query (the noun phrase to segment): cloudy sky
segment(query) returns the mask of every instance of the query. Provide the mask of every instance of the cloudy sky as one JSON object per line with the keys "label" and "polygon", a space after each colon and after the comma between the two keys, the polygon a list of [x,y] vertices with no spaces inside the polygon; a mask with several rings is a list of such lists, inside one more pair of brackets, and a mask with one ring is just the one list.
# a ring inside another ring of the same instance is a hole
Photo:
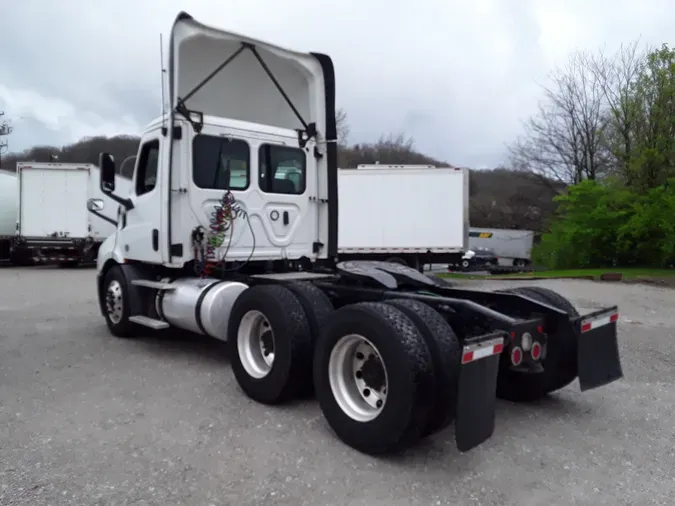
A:
{"label": "cloudy sky", "polygon": [[576,49],[615,49],[623,42],[639,38],[649,44],[673,43],[675,4],[666,0],[365,0],[193,0],[189,2],[174,0],[26,0],[4,3],[0,23],[0,107],[13,121],[14,131],[9,139],[11,152],[39,144],[61,145],[88,135],[138,133],[160,110],[159,33],[167,35],[176,14],[183,9],[200,21],[298,50],[323,52],[332,56],[336,69],[338,104],[348,112],[351,142],[376,140],[382,133],[403,131],[414,137],[419,150],[457,165],[489,168],[505,161],[505,144],[519,134],[521,122],[536,108],[540,94],[537,82],[544,82],[547,73]]}

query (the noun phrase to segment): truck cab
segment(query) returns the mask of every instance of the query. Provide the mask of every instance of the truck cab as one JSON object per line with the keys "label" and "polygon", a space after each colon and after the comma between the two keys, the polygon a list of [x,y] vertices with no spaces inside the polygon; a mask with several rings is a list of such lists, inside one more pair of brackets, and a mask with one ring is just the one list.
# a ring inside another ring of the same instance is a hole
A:
{"label": "truck cab", "polygon": [[182,268],[190,264],[202,270],[208,263],[245,269],[275,260],[281,268],[307,268],[335,256],[337,227],[337,179],[333,66],[329,58],[319,54],[300,54],[224,31],[214,30],[185,15],[178,17],[173,27],[168,66],[169,111],[149,124],[142,135],[134,170],[132,192],[127,196],[116,195],[114,184],[115,162],[109,154],[101,154],[102,189],[121,205],[116,235],[107,242],[99,261],[135,261],[168,268]]}

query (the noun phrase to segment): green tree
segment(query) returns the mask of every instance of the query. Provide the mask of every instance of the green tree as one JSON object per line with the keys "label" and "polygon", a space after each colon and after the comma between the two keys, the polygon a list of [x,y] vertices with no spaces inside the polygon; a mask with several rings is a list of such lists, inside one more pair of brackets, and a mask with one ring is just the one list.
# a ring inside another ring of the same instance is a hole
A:
{"label": "green tree", "polygon": [[673,164],[675,160],[675,51],[664,44],[661,48],[654,50],[648,55],[644,69],[638,79],[634,97],[635,107],[639,112],[633,134],[636,146],[631,160],[629,176],[626,182],[640,191],[644,192],[662,184],[673,174]]}

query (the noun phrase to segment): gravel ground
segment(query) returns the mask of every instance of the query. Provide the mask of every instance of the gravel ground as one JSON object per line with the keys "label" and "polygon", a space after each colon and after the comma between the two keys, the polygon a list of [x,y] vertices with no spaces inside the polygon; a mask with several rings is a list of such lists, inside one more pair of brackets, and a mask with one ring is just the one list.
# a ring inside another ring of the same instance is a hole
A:
{"label": "gravel ground", "polygon": [[[0,505],[237,505],[479,505],[642,505],[675,503],[675,291],[654,287],[565,280],[535,282],[561,292],[586,311],[607,304],[619,304],[622,314],[619,327],[625,379],[581,395],[576,383],[534,407],[499,403],[495,437],[464,456],[454,449],[452,429],[442,432],[400,457],[377,459],[359,454],[343,445],[329,430],[314,401],[273,409],[252,403],[238,390],[221,343],[179,334],[135,340],[119,340],[109,335],[95,304],[94,270],[0,269]],[[507,282],[465,282],[472,287],[506,286]]]}

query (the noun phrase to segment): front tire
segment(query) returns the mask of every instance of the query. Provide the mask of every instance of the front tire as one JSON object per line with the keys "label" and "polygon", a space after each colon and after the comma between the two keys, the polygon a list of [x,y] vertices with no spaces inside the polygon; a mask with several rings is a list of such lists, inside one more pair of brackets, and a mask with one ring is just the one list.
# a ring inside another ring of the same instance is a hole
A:
{"label": "front tire", "polygon": [[365,302],[341,307],[325,323],[316,345],[314,355],[314,380],[316,395],[325,418],[330,426],[344,443],[361,452],[373,455],[403,450],[419,439],[428,424],[435,400],[435,380],[431,354],[420,331],[408,316],[396,307],[378,302]]}
{"label": "front tire", "polygon": [[125,338],[135,337],[139,332],[139,327],[135,324],[129,321],[130,311],[128,289],[127,281],[120,267],[114,266],[108,270],[105,276],[103,288],[104,316],[108,327],[111,333],[116,337]]}

